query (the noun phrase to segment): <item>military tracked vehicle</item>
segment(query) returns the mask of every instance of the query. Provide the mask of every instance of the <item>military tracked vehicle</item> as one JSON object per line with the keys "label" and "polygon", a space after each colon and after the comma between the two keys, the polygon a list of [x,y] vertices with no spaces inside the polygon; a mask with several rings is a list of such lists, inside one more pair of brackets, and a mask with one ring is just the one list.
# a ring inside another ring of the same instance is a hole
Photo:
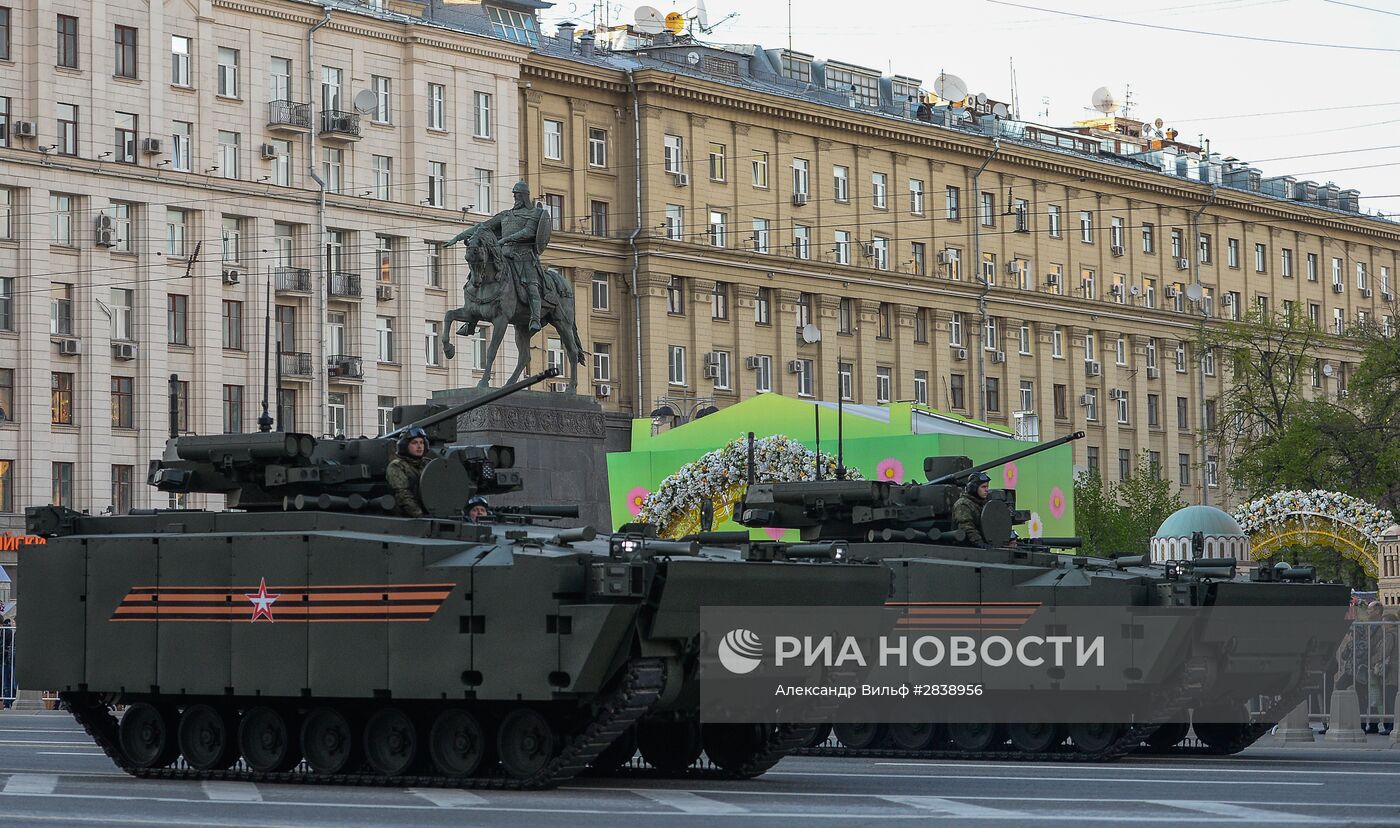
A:
{"label": "military tracked vehicle", "polygon": [[[684,772],[704,751],[719,774],[754,777],[811,736],[811,729],[792,725],[742,726],[699,723],[695,676],[701,603],[733,605],[880,603],[887,592],[888,574],[879,566],[791,560],[748,560],[738,548],[626,535],[596,536],[592,528],[552,528],[531,523],[530,514],[569,515],[567,506],[524,507],[499,522],[471,523],[462,513],[470,496],[518,490],[522,483],[510,447],[455,445],[457,416],[555,374],[551,370],[455,407],[413,406],[395,412],[399,430],[381,438],[317,439],[301,433],[173,437],[147,480],[162,492],[224,494],[227,510],[160,509],[117,516],[88,516],[55,506],[27,510],[28,530],[49,540],[22,561],[29,624],[45,631],[43,646],[21,649],[19,669],[29,685],[53,690],[115,764],[140,777],[478,787],[547,788],[586,769],[617,769],[637,752],[662,772]],[[399,432],[425,428],[433,457],[422,473],[423,518],[397,517],[385,474]]]}
{"label": "military tracked vehicle", "polygon": [[[890,724],[836,724],[819,732],[805,752],[821,754],[961,758],[1111,760],[1137,749],[1167,749],[1184,742],[1193,716],[1201,751],[1236,753],[1263,735],[1306,694],[1312,680],[1326,669],[1346,624],[1342,611],[1350,599],[1346,585],[1316,583],[1312,567],[1238,566],[1234,558],[1201,558],[1153,564],[1147,555],[1096,558],[1052,551],[1079,547],[1078,538],[1015,538],[1013,528],[1030,517],[1017,508],[1014,490],[992,490],[980,516],[985,545],[970,546],[953,521],[953,509],[969,476],[1083,437],[1080,432],[978,465],[963,457],[926,457],[926,484],[835,479],[750,485],[736,515],[744,526],[799,528],[802,543],[839,546],[848,559],[882,562],[893,576],[889,606],[965,614],[974,627],[991,613],[1019,607],[1028,615],[1039,607],[1210,607],[1219,619],[1223,609],[1247,607],[1337,607],[1335,626],[1302,639],[1278,635],[1274,631],[1203,621],[1192,628],[1186,649],[1154,668],[1172,681],[1156,691],[1152,720],[1129,723],[985,722],[917,722]],[[1272,702],[1248,719],[1245,705],[1261,696]]]}

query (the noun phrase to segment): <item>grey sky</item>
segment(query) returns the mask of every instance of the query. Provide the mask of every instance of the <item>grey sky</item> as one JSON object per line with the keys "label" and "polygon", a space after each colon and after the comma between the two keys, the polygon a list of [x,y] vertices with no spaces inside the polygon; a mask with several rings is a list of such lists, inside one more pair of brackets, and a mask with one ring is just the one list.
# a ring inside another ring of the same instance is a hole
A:
{"label": "grey sky", "polygon": [[[1394,50],[1364,51],[1228,39],[1076,18],[978,0],[926,3],[909,0],[792,0],[792,44],[796,50],[923,79],[928,86],[941,70],[965,79],[969,89],[999,100],[1011,100],[1010,60],[1014,58],[1021,115],[1029,120],[1060,125],[1094,114],[1088,104],[1094,88],[1107,85],[1121,97],[1130,87],[1135,117],[1149,122],[1161,117],[1187,141],[1204,134],[1214,150],[1258,165],[1266,176],[1289,174],[1362,190],[1362,209],[1400,213],[1400,84],[1400,1],[1355,0],[1379,12],[1321,0],[1200,0],[1163,6],[1099,0],[1013,0],[1020,4],[1165,26],[1259,37]],[[740,13],[704,39],[784,48],[788,41],[788,4],[782,0],[708,0],[711,24],[733,11]],[[544,16],[547,32],[558,19],[591,20],[590,0],[559,0]],[[695,0],[652,0],[661,13],[691,10]],[[609,13],[614,21],[630,20],[637,2],[611,3]],[[1256,114],[1312,109],[1282,116]]]}

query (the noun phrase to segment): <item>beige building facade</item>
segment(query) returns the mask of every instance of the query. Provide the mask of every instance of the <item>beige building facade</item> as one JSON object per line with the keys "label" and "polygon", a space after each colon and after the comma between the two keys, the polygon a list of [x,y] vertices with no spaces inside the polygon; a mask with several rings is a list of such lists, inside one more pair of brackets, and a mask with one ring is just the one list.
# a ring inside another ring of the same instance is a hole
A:
{"label": "beige building facade", "polygon": [[19,528],[25,506],[55,502],[85,510],[150,506],[157,495],[144,484],[147,461],[160,453],[169,428],[169,377],[178,374],[178,422],[184,432],[253,431],[263,409],[264,317],[272,317],[274,409],[282,428],[312,433],[377,434],[395,403],[422,400],[433,390],[476,383],[472,347],[448,364],[432,343],[444,311],[460,304],[465,269],[458,250],[444,251],[435,244],[508,204],[518,158],[517,78],[530,46],[491,34],[485,8],[432,10],[418,4],[376,4],[220,0],[102,3],[7,0],[1,9],[0,104],[4,106],[0,170],[0,528]]}
{"label": "beige building facade", "polygon": [[[641,58],[550,40],[523,66],[522,161],[527,179],[559,213],[553,263],[574,269],[581,299],[591,285],[594,307],[580,309],[585,343],[609,358],[594,378],[607,404],[644,415],[666,402],[683,415],[711,400],[720,406],[763,392],[869,404],[910,399],[1048,439],[1081,429],[1088,437],[1074,444],[1076,462],[1117,480],[1146,451],[1191,502],[1228,502],[1228,483],[1197,437],[1228,370],[1198,349],[1203,327],[1257,308],[1309,318],[1329,331],[1346,331],[1359,322],[1391,328],[1400,225],[1354,212],[1210,184],[1131,160],[1098,158],[1093,137],[986,118],[982,127],[946,128],[862,104],[834,105],[722,64],[757,58],[690,45],[652,45]],[[1315,393],[1340,393],[1358,353],[1343,336],[1329,341],[1314,380]],[[1200,303],[1188,298],[1197,279],[1204,289]]]}

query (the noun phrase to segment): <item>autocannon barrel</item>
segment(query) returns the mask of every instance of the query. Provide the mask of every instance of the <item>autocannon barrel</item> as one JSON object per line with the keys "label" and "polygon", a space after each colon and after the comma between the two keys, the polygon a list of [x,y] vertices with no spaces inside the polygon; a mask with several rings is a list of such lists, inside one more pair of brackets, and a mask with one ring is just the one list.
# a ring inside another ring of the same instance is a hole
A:
{"label": "autocannon barrel", "polygon": [[931,485],[948,483],[965,478],[973,474],[997,467],[1013,461],[1045,451],[1084,437],[1085,433],[1081,430],[1061,438],[973,466],[967,469],[950,473],[928,481],[926,485]]}
{"label": "autocannon barrel", "polygon": [[1028,542],[1036,545],[1054,548],[1060,548],[1064,549],[1073,548],[1079,548],[1083,545],[1083,541],[1082,537],[1067,536],[1068,537],[1042,537],[1029,539]]}
{"label": "autocannon barrel", "polygon": [[173,445],[178,459],[193,462],[217,462],[227,459],[236,462],[249,462],[255,460],[293,459],[310,456],[315,440],[307,435],[273,432],[263,433],[220,435],[194,435],[175,438]]}
{"label": "autocannon barrel", "polygon": [[543,371],[493,390],[474,399],[456,405],[409,423],[384,435],[386,437],[397,437],[413,428],[427,428],[449,419],[454,419],[464,413],[489,404],[509,395],[525,389],[547,379],[559,376],[561,372],[557,367],[550,367]]}

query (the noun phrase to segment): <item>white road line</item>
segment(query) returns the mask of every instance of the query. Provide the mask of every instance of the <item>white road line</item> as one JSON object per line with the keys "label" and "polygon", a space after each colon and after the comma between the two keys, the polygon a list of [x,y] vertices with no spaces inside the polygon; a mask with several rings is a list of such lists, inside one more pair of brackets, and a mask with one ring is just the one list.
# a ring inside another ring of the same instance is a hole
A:
{"label": "white road line", "polygon": [[44,733],[74,735],[79,735],[81,731],[73,728],[61,729],[13,728],[15,729],[0,729],[0,734],[35,734]]}
{"label": "white road line", "polygon": [[994,775],[940,774],[883,774],[861,773],[769,771],[765,776],[774,777],[780,776],[899,779],[1028,781],[1063,783],[1067,782],[1082,783],[1140,783],[1163,784],[1294,787],[1303,786],[1322,786],[1326,783],[1288,780],[1277,781],[1173,779],[1118,777],[1073,777]]}
{"label": "white road line", "polygon": [[38,751],[36,755],[65,756],[89,756],[93,757],[106,758],[106,754],[99,749],[91,751]]}
{"label": "white road line", "polygon": [[1316,822],[1319,817],[1266,809],[1244,807],[1240,805],[1221,802],[1177,800],[1154,800],[1147,803],[1161,806],[1182,809],[1229,819],[1233,822],[1245,822],[1270,824],[1289,822]]}
{"label": "white road line", "polygon": [[455,808],[467,808],[478,807],[488,803],[484,797],[462,790],[434,789],[408,789],[411,793],[428,800],[438,807]]}
{"label": "white road line", "polygon": [[[1095,764],[1091,766],[1051,766],[1068,771],[1078,770],[1083,771],[1092,770],[1100,772],[1123,770],[1128,771],[1216,774],[1223,769],[1232,773],[1267,774],[1293,774],[1303,776],[1311,776],[1321,774],[1338,775],[1385,776],[1400,776],[1400,770],[1388,772],[1374,771],[1292,769],[1258,769],[1230,766],[1214,766],[1206,768],[1165,768],[1153,766],[1105,764]],[[911,767],[1013,768],[1032,769],[1026,764],[993,764],[971,761],[962,763],[875,763],[879,767]],[[1043,768],[1048,765],[1034,763],[1034,767]]]}
{"label": "white road line", "polygon": [[255,783],[219,781],[202,781],[201,786],[209,801],[228,802],[263,802],[262,796]]}
{"label": "white road line", "polygon": [[1034,819],[1034,815],[1008,810],[994,808],[937,797],[925,796],[881,795],[879,799],[925,811],[930,811],[943,815],[966,818],[989,819],[1002,819],[1015,818]]}
{"label": "white road line", "polygon": [[723,802],[686,791],[670,790],[643,790],[634,791],[639,795],[662,805],[676,809],[686,814],[732,815],[749,813],[749,809],[742,806]]}
{"label": "white road line", "polygon": [[22,773],[12,775],[7,781],[3,789],[3,793],[9,795],[43,795],[52,794],[58,785],[59,778],[57,774],[32,774]]}
{"label": "white road line", "polygon": [[34,747],[57,746],[69,746],[80,745],[93,746],[92,740],[0,740],[0,746],[27,746]]}

